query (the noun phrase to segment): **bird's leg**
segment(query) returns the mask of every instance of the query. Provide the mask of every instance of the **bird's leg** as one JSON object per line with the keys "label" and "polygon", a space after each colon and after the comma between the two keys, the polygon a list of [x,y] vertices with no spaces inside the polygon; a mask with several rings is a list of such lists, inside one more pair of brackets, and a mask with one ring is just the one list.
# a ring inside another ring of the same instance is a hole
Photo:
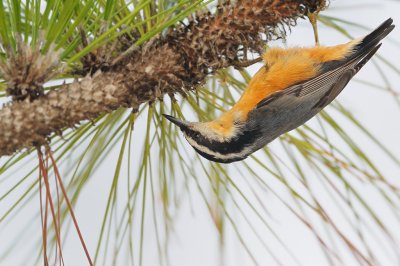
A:
{"label": "bird's leg", "polygon": [[244,47],[243,50],[243,58],[240,62],[239,60],[233,62],[233,64],[232,64],[236,69],[248,67],[249,66],[262,61],[263,60],[262,57],[259,57],[255,59],[250,60],[249,61],[247,56],[248,52],[247,47]]}
{"label": "bird's leg", "polygon": [[245,59],[247,60],[238,61],[234,62],[233,65],[236,68],[242,68],[247,67],[254,64],[262,61],[263,60],[262,57],[257,57],[259,58],[249,60]]}
{"label": "bird's leg", "polygon": [[315,45],[317,46],[321,45],[319,43],[319,39],[317,25],[317,15],[318,14],[309,12],[307,15],[313,28],[315,40]]}
{"label": "bird's leg", "polygon": [[317,19],[319,12],[325,8],[326,6],[326,0],[320,0],[320,2],[316,10],[309,10],[307,14],[307,16],[309,19],[312,26],[314,33],[316,47],[320,45],[317,25]]}

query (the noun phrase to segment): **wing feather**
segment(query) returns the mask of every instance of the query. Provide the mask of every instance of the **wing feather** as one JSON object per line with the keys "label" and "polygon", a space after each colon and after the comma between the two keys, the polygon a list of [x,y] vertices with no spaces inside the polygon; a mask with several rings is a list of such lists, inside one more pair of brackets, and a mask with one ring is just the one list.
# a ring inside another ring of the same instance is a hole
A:
{"label": "wing feather", "polygon": [[[283,90],[277,92],[269,96],[257,104],[256,109],[261,108],[267,105],[271,104],[285,95],[292,95],[300,98],[309,96],[313,94],[319,94],[324,91],[324,96],[330,96],[326,103],[329,104],[343,89],[351,78],[364,66],[380,47],[380,44],[371,49],[366,53],[360,55],[336,67],[335,69],[322,73],[311,79],[289,87]],[[341,78],[344,74],[348,79],[346,83],[341,82],[342,86],[334,86]],[[283,107],[288,105],[285,104]],[[334,89],[334,91],[330,90]]]}
{"label": "wing feather", "polygon": [[300,126],[317,114],[327,105],[334,100],[352,78],[365,64],[375,53],[379,49],[380,45],[377,46],[356,57],[352,58],[340,65],[337,65],[335,69],[325,72],[313,78],[273,94],[262,101],[249,113],[249,117],[244,130],[255,133],[259,136],[255,144],[249,152],[253,152],[283,134]]}

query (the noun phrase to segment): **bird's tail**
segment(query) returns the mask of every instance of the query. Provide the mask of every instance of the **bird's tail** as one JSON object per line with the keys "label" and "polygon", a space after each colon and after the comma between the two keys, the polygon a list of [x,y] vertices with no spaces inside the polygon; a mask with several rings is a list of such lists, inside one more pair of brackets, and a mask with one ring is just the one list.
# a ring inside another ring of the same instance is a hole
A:
{"label": "bird's tail", "polygon": [[393,20],[394,19],[390,18],[384,22],[377,28],[369,34],[363,38],[361,40],[357,45],[353,48],[355,52],[349,57],[353,57],[352,58],[360,56],[362,54],[367,54],[372,50],[379,45],[380,41],[384,38],[394,29],[395,25],[393,25]]}

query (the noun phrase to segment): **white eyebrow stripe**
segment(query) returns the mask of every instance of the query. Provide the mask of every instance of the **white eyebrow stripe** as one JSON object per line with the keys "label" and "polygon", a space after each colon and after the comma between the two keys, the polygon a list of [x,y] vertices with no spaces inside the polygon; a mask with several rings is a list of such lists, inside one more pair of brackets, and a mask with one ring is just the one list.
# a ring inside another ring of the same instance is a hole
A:
{"label": "white eyebrow stripe", "polygon": [[222,154],[218,152],[215,152],[206,147],[199,144],[196,141],[189,137],[185,135],[185,137],[191,146],[195,147],[197,149],[202,152],[215,157],[215,158],[223,160],[237,159],[241,159],[247,157],[250,153],[251,155],[252,151],[250,147],[244,147],[242,151],[239,153]]}

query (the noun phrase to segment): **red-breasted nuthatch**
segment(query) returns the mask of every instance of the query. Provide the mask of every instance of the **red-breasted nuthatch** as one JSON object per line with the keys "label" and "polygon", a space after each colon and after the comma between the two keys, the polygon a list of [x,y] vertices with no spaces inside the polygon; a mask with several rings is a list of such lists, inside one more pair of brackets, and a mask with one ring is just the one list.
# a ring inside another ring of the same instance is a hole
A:
{"label": "red-breasted nuthatch", "polygon": [[202,156],[212,161],[227,163],[242,160],[279,136],[301,125],[314,116],[335,99],[351,79],[371,58],[381,46],[380,41],[388,35],[394,28],[393,19],[389,19],[368,35],[345,44],[327,47],[297,48],[282,49],[278,48],[270,48],[262,55],[266,65],[260,69],[251,80],[238,102],[228,111],[224,113],[217,119],[210,122],[186,122],[168,115],[164,116],[169,120],[180,127],[190,145]]}

